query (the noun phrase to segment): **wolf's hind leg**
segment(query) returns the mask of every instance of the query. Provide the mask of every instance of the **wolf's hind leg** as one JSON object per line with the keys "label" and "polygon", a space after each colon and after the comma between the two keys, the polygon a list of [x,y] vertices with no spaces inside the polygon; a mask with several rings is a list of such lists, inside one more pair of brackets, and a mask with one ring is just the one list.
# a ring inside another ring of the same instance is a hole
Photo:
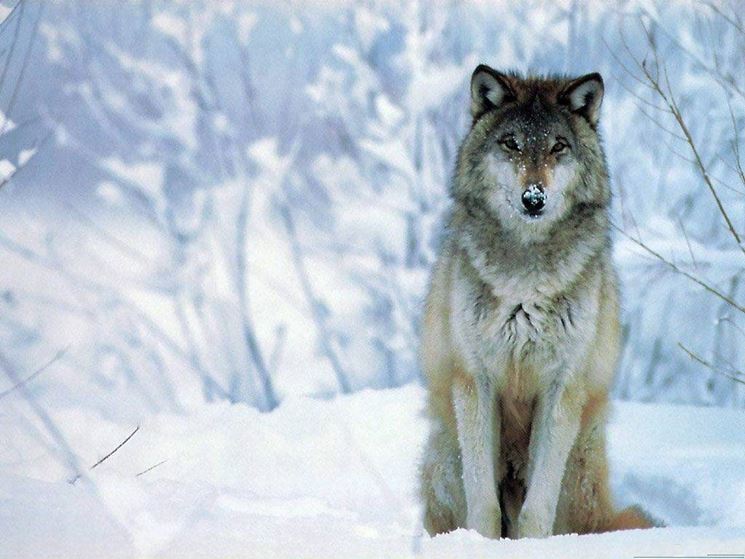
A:
{"label": "wolf's hind leg", "polygon": [[462,471],[457,436],[442,426],[433,430],[428,440],[420,473],[420,490],[424,507],[424,527],[431,536],[452,531],[465,525],[465,517],[466,509],[462,478]]}
{"label": "wolf's hind leg", "polygon": [[562,489],[558,504],[555,528],[555,533],[592,533],[602,531],[608,524],[614,513],[609,485],[605,438],[605,423],[607,400],[604,394],[590,398],[584,409],[580,431],[570,454],[562,484]]}
{"label": "wolf's hind leg", "polygon": [[568,461],[559,502],[556,521],[556,533],[590,533],[654,527],[659,524],[638,507],[630,507],[617,512],[614,506],[609,485],[605,433],[607,398],[605,393],[589,398],[583,413],[581,429]]}

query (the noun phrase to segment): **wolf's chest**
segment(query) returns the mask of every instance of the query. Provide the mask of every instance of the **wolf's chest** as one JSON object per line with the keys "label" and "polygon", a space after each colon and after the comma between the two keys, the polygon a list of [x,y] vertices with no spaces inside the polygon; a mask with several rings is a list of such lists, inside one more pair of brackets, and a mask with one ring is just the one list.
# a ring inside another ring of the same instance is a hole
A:
{"label": "wolf's chest", "polygon": [[509,352],[515,360],[523,360],[529,352],[551,353],[569,339],[573,325],[570,305],[563,301],[502,302],[494,307],[490,313],[484,313],[474,325],[482,346],[487,351]]}
{"label": "wolf's chest", "polygon": [[452,301],[454,334],[466,358],[472,366],[495,378],[501,378],[510,370],[521,371],[521,377],[529,371],[542,378],[566,367],[585,351],[592,334],[592,296],[586,289],[574,288],[566,292],[545,290],[540,283],[533,283],[531,290],[524,284],[516,288],[500,283],[498,289],[476,277],[465,273],[453,284]]}
{"label": "wolf's chest", "polygon": [[508,298],[495,296],[483,285],[480,290],[472,291],[470,301],[461,307],[467,315],[468,332],[467,336],[472,353],[486,369],[502,368],[511,364],[516,366],[527,365],[540,367],[561,358],[576,340],[579,304],[565,296],[546,298]]}

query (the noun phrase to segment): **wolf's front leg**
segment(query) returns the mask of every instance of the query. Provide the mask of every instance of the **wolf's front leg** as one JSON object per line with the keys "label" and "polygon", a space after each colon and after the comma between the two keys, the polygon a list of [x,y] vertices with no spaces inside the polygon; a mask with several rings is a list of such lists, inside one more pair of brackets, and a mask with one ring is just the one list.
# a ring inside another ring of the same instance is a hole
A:
{"label": "wolf's front leg", "polygon": [[568,457],[579,432],[583,401],[582,392],[575,386],[554,386],[550,392],[542,396],[537,403],[533,421],[529,447],[528,482],[526,498],[518,519],[518,537],[545,537],[552,534],[557,505]]}
{"label": "wolf's front leg", "polygon": [[498,415],[495,408],[494,390],[486,379],[478,380],[460,374],[453,383],[453,400],[457,424],[458,437],[461,453],[463,482],[467,508],[466,528],[476,530],[484,536],[493,538],[501,536],[501,514],[496,489],[494,463],[499,448],[498,433],[500,432]]}

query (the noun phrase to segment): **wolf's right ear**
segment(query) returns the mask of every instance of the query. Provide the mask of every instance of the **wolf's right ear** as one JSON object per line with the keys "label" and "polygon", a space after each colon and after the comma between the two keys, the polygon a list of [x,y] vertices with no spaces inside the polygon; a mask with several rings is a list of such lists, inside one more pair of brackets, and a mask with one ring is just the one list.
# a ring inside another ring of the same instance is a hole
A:
{"label": "wolf's right ear", "polygon": [[471,113],[474,120],[478,119],[482,115],[486,112],[502,105],[507,102],[514,101],[516,96],[506,76],[496,71],[487,65],[481,64],[475,70],[472,75],[471,82]]}

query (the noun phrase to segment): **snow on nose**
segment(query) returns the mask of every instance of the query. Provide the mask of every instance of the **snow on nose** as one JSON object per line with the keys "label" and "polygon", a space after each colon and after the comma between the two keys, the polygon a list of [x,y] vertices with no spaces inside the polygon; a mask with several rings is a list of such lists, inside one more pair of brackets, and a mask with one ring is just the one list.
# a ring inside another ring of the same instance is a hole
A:
{"label": "snow on nose", "polygon": [[545,205],[547,196],[541,184],[532,184],[522,193],[522,202],[524,207],[531,216],[539,215]]}

